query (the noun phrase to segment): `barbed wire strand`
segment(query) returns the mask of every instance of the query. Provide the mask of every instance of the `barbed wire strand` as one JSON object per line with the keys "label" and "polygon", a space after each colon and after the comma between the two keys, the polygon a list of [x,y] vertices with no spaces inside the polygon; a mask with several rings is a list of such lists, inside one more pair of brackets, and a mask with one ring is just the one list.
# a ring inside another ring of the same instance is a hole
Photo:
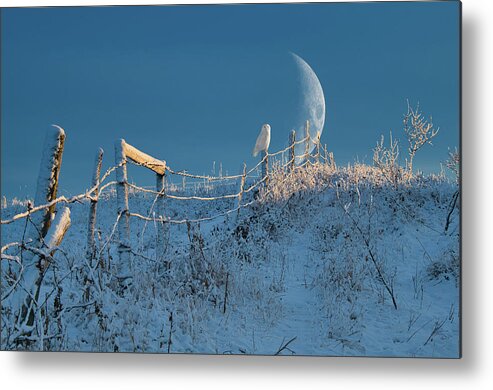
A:
{"label": "barbed wire strand", "polygon": [[[146,167],[145,165],[137,163],[131,160],[126,160],[108,169],[96,185],[83,193],[69,198],[61,196],[45,204],[33,207],[26,211],[15,215],[12,218],[0,221],[1,224],[10,224],[20,219],[25,218],[34,213],[51,207],[59,203],[64,203],[68,204],[80,201],[84,199],[96,200],[92,195],[99,188],[99,193],[112,186],[119,183],[114,181],[101,185],[113,171],[124,165],[129,161],[133,164]],[[212,176],[191,174],[186,172],[173,171],[168,165],[165,169],[172,174],[186,177],[205,180],[209,182],[215,181],[240,179],[244,176],[243,174],[224,176]],[[223,199],[232,199],[240,197],[240,193],[236,193],[215,197],[183,196],[164,194],[165,197],[177,200],[188,200],[211,201]],[[274,153],[267,153],[256,165],[246,172],[246,177],[257,170],[265,161],[268,157],[272,157],[278,155],[287,151],[295,145],[305,142],[309,139],[313,142],[313,138],[308,136],[303,139],[295,142],[284,149]],[[127,182],[126,185],[138,191],[150,193],[157,195],[164,195],[156,191],[150,190]],[[260,184],[266,181],[268,177],[263,177],[260,181],[246,189],[244,192],[250,192]],[[304,163],[297,167],[302,167],[311,162],[307,159]],[[293,162],[293,158],[290,161],[282,166],[284,168]],[[304,155],[293,157],[296,158],[307,157]]]}
{"label": "barbed wire strand", "polygon": [[80,201],[84,199],[96,200],[91,194],[95,192],[99,187],[102,181],[103,181],[116,169],[124,164],[123,162],[111,168],[106,171],[106,172],[102,177],[99,183],[83,193],[74,196],[69,198],[61,196],[45,204],[33,207],[24,212],[17,214],[11,218],[6,220],[1,220],[0,224],[9,224],[19,219],[25,218],[34,213],[51,207],[59,203],[64,203],[68,204]]}

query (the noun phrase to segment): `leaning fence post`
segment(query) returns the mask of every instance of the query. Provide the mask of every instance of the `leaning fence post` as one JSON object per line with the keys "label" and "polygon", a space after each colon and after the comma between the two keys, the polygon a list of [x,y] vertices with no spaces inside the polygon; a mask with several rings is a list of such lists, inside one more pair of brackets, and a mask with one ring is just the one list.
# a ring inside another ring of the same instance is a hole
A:
{"label": "leaning fence post", "polygon": [[[65,133],[63,129],[57,125],[53,125],[53,129],[49,130],[46,135],[40,168],[38,177],[36,193],[34,202],[36,207],[50,202],[56,199],[63,152],[65,139]],[[34,242],[34,246],[38,246],[42,239],[47,233],[51,224],[52,217],[57,204],[53,204],[52,206],[30,216],[32,223],[29,229],[29,236]]]}
{"label": "leaning fence post", "polygon": [[99,195],[100,175],[104,151],[100,147],[96,155],[95,166],[92,181],[92,187],[94,190],[90,203],[90,208],[88,224],[88,230],[87,245],[86,254],[90,264],[92,267],[92,260],[95,255],[95,232],[97,213],[97,206]]}
{"label": "leaning fence post", "polygon": [[307,162],[309,157],[310,142],[310,123],[308,119],[305,124],[305,129],[304,127],[305,133],[305,149],[304,158],[305,162]]}
{"label": "leaning fence post", "polygon": [[130,255],[129,257],[130,247],[129,209],[128,202],[127,171],[125,149],[125,139],[120,139],[115,142],[115,155],[117,188],[117,213],[119,219],[118,224],[119,241],[120,241],[118,249],[120,257],[120,262],[125,264],[120,264],[121,268],[125,269],[129,265]]}
{"label": "leaning fence post", "polygon": [[289,139],[290,151],[290,159],[288,164],[290,172],[291,171],[293,171],[295,166],[295,152],[296,136],[296,132],[293,128],[290,133]]}
{"label": "leaning fence post", "polygon": [[157,211],[159,220],[157,224],[157,231],[156,252],[156,256],[157,260],[161,260],[164,256],[165,250],[165,238],[166,230],[165,223],[162,219],[164,218],[164,212],[165,190],[165,174],[156,173],[156,190],[158,193],[156,203],[157,201]]}
{"label": "leaning fence post", "polygon": [[[47,233],[45,237],[45,241],[46,249],[38,252],[39,262],[37,267],[32,267],[33,270],[23,275],[24,279],[24,284],[28,290],[30,290],[22,307],[21,318],[21,322],[26,321],[27,326],[31,328],[34,324],[35,314],[35,306],[38,306],[39,297],[46,294],[40,294],[43,288],[46,289],[43,285],[43,281],[46,271],[49,266],[56,249],[61,243],[71,223],[70,214],[70,209],[66,206],[63,210],[58,212],[54,221]],[[34,297],[34,302],[31,301]]]}

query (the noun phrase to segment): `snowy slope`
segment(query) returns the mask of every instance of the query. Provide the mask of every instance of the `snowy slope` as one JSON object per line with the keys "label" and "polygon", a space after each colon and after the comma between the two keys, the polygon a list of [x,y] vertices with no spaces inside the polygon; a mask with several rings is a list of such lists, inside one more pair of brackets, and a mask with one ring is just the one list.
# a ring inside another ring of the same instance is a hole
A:
{"label": "snowy slope", "polygon": [[[114,277],[118,262],[117,235],[112,234],[117,214],[114,193],[103,194],[98,205],[98,259],[90,265],[85,255],[89,206],[87,202],[70,204],[72,223],[45,281],[52,288],[31,339],[20,343],[14,325],[20,287],[2,301],[2,349],[28,349],[103,351],[120,351],[230,354],[263,354],[454,357],[459,356],[459,210],[453,210],[449,228],[445,232],[445,223],[457,186],[442,178],[419,176],[396,187],[385,182],[373,168],[356,166],[333,171],[322,165],[300,170],[287,184],[274,174],[269,185],[275,189],[268,195],[258,194],[258,203],[227,216],[192,225],[169,225],[165,262],[156,261],[156,227],[154,223],[131,218],[132,255],[130,267],[134,276],[124,292]],[[212,216],[235,207],[235,199],[213,202],[167,200],[166,204],[167,217],[175,219]],[[172,189],[175,194],[220,195],[237,191],[237,182],[228,185],[198,186],[193,189]],[[151,194],[131,193],[130,210],[147,216],[154,199]],[[2,244],[22,240],[25,220],[2,226]],[[2,259],[2,298],[19,272],[19,264]],[[25,209],[25,203],[9,201],[1,213],[4,220]],[[13,248],[8,254],[19,255],[19,248]],[[243,199],[245,203],[254,199],[251,193]]]}

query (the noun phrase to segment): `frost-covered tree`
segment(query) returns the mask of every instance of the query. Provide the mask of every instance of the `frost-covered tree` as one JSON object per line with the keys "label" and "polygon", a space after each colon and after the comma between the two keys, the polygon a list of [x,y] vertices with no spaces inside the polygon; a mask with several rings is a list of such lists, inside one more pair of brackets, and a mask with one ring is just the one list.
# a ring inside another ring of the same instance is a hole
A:
{"label": "frost-covered tree", "polygon": [[410,175],[412,176],[414,159],[416,154],[424,145],[428,144],[432,145],[432,139],[439,133],[439,128],[435,128],[431,117],[428,119],[425,118],[420,110],[419,103],[414,110],[410,105],[408,101],[408,108],[407,112],[404,116],[403,122],[404,126],[404,131],[407,137],[409,145],[408,149],[409,155],[409,159],[407,162],[407,168]]}

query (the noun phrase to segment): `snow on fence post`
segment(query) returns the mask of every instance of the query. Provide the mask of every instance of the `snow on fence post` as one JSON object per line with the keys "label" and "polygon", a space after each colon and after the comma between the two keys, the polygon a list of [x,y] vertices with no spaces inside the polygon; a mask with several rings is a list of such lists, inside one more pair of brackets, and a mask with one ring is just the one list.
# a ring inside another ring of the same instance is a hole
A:
{"label": "snow on fence post", "polygon": [[310,142],[311,144],[310,135],[310,123],[308,119],[305,123],[305,129],[304,127],[305,133],[305,147],[304,160],[305,162],[308,161],[309,156]]}
{"label": "snow on fence post", "polygon": [[120,260],[120,269],[125,269],[129,266],[130,256],[130,244],[129,242],[130,238],[129,215],[128,197],[127,176],[126,156],[125,151],[125,139],[120,139],[115,142],[115,162],[117,166],[116,170],[117,192],[117,212],[119,220],[118,222],[119,244],[118,248]]}
{"label": "snow on fence post", "polygon": [[[156,203],[158,218],[163,220],[164,216],[165,186],[165,175],[163,174],[156,173],[156,190],[158,193]],[[156,256],[158,261],[163,259],[165,251],[165,233],[166,235],[165,223],[162,221],[158,221],[157,226]]]}
{"label": "snow on fence post", "polygon": [[96,156],[95,165],[92,181],[92,187],[90,188],[95,188],[93,195],[93,199],[91,199],[89,216],[88,223],[88,230],[87,245],[86,254],[90,264],[92,267],[92,261],[95,255],[95,230],[97,214],[97,206],[99,195],[100,175],[102,164],[103,156],[104,152],[102,148],[99,149]]}
{"label": "snow on fence post", "polygon": [[[58,186],[59,175],[61,167],[65,138],[65,133],[63,129],[57,125],[53,125],[53,129],[49,130],[46,135],[40,168],[38,177],[36,193],[34,201],[34,206],[42,205],[51,202],[56,198]],[[30,216],[32,223],[30,226],[28,235],[33,241],[33,246],[38,246],[46,235],[51,224],[53,214],[57,204],[52,205],[52,206]]]}
{"label": "snow on fence post", "polygon": [[149,169],[159,174],[164,175],[166,171],[166,162],[162,160],[159,160],[143,152],[131,145],[122,140],[123,142],[122,146],[125,157],[133,161],[137,164],[144,167]]}
{"label": "snow on fence post", "polygon": [[68,207],[64,207],[64,209],[60,212],[58,212],[52,227],[50,229],[45,239],[46,244],[50,251],[59,246],[61,243],[71,223],[70,213],[70,209]]}
{"label": "snow on fence post", "polygon": [[242,174],[240,182],[240,186],[238,198],[238,206],[237,217],[239,217],[241,208],[241,203],[244,191],[244,189],[246,178],[246,163],[243,163],[243,167]]}
{"label": "snow on fence post", "polygon": [[296,132],[293,128],[290,133],[289,139],[290,151],[290,155],[289,153],[290,159],[288,164],[289,166],[289,170],[293,172],[295,165],[295,152],[296,136]]}

